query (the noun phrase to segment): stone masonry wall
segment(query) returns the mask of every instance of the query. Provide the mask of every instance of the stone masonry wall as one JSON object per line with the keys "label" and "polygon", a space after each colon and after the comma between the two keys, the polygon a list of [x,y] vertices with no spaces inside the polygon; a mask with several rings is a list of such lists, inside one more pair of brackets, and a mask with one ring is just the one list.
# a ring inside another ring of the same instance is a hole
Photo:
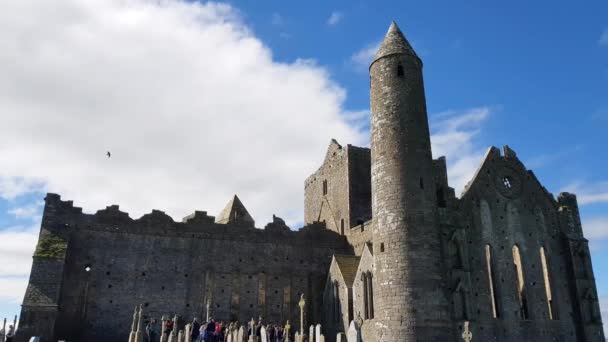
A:
{"label": "stone masonry wall", "polygon": [[[242,226],[214,224],[213,218],[199,211],[186,222],[178,223],[160,211],[154,211],[137,220],[132,220],[115,205],[91,215],[83,214],[55,195],[48,194],[46,208],[62,206],[64,211],[45,225],[69,238],[62,278],[57,286],[61,289],[58,314],[53,338],[72,340],[93,341],[126,340],[134,306],[143,302],[145,314],[157,318],[164,314],[179,314],[186,318],[204,317],[206,301],[211,302],[211,316],[218,320],[236,320],[245,321],[261,315],[267,322],[298,321],[299,311],[297,304],[300,294],[304,293],[309,304],[307,316],[316,321],[320,320],[321,298],[328,268],[334,253],[344,253],[348,251],[345,238],[318,225],[307,226],[296,232],[270,223],[264,230]],[[43,300],[32,300],[27,302],[36,314],[47,309]],[[29,322],[35,315],[22,315],[20,324],[36,326],[36,322]],[[32,280],[40,276],[44,271],[33,267]]]}

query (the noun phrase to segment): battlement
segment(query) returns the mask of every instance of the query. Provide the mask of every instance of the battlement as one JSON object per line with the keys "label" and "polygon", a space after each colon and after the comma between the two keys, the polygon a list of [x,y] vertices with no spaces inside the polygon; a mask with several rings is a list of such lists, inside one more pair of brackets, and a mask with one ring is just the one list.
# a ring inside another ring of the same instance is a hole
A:
{"label": "battlement", "polygon": [[319,246],[335,246],[345,245],[346,241],[343,237],[326,229],[324,223],[312,223],[304,226],[297,230],[293,230],[285,224],[284,220],[276,216],[262,229],[243,221],[223,223],[215,222],[215,217],[208,215],[206,211],[196,211],[192,214],[187,216],[180,222],[176,221],[163,211],[155,209],[137,219],[131,218],[128,213],[120,210],[118,205],[111,205],[92,214],[82,213],[82,208],[73,206],[73,201],[63,201],[59,195],[50,193],[46,197],[46,203],[43,216],[47,219],[42,223],[44,227],[52,231],[82,230],[129,234],[169,236],[187,238],[228,240],[258,242],[268,242],[294,244],[300,245],[315,240],[315,244]]}

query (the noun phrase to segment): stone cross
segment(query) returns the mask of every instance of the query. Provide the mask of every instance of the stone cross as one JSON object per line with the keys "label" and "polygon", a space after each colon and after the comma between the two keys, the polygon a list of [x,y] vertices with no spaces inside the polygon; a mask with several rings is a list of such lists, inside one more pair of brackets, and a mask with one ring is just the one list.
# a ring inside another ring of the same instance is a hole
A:
{"label": "stone cross", "polygon": [[290,337],[290,329],[291,327],[289,323],[289,320],[287,320],[284,329],[285,332],[284,333],[285,337],[284,342],[290,342],[289,335]]}
{"label": "stone cross", "polygon": [[304,294],[302,293],[298,304],[300,309],[300,332],[303,336],[304,332],[304,311],[306,303],[306,302],[304,298]]}
{"label": "stone cross", "polygon": [[248,342],[256,342],[256,331],[255,320],[252,318],[249,324],[251,333],[250,333]]}
{"label": "stone cross", "polygon": [[469,321],[465,321],[464,324],[464,330],[462,334],[463,341],[467,342],[471,342],[472,340],[473,335],[471,331],[469,329]]}
{"label": "stone cross", "polygon": [[137,317],[138,310],[136,305],[134,311],[133,315],[131,329],[129,337],[129,342],[134,342],[135,340],[136,331]]}

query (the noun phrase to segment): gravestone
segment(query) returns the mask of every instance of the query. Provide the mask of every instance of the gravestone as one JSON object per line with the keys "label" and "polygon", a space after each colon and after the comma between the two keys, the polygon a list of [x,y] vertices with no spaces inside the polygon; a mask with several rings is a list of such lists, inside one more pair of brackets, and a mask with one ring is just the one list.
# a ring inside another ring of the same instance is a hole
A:
{"label": "gravestone", "polygon": [[321,342],[321,324],[317,324],[315,330],[315,342]]}
{"label": "gravestone", "polygon": [[309,342],[314,342],[315,338],[314,339],[315,335],[315,330],[314,325],[311,325],[309,329]]}
{"label": "gravestone", "polygon": [[263,342],[268,342],[268,338],[266,330],[267,329],[263,326],[262,325],[260,332],[260,341]]}
{"label": "gravestone", "polygon": [[39,342],[41,341],[40,337],[38,337],[34,336],[30,338],[29,342]]}
{"label": "gravestone", "polygon": [[192,325],[189,323],[185,325],[184,336],[184,342],[191,342],[192,329]]}
{"label": "gravestone", "polygon": [[295,342],[301,342],[301,341],[300,337],[299,332],[296,331],[295,336]]}
{"label": "gravestone", "polygon": [[350,342],[360,342],[361,340],[360,332],[359,331],[354,321],[351,321],[348,332],[347,333],[347,341]]}
{"label": "gravestone", "polygon": [[246,331],[243,326],[241,326],[238,331],[237,336],[237,341],[240,342],[245,342],[246,340]]}
{"label": "gravestone", "polygon": [[346,337],[344,334],[345,333],[339,332],[336,337],[336,342],[347,342]]}

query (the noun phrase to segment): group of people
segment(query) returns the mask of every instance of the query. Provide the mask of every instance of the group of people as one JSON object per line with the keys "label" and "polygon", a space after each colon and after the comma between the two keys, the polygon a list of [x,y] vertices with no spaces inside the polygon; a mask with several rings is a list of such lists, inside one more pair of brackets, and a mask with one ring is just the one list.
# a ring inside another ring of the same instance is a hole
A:
{"label": "group of people", "polygon": [[0,342],[12,342],[14,338],[15,334],[15,329],[13,325],[9,325],[8,331],[4,331],[6,330],[3,328],[0,329]]}
{"label": "group of people", "polygon": [[[212,318],[201,324],[195,317],[191,323],[191,337],[193,342],[227,342],[229,332],[232,330],[236,333],[239,325],[235,322],[228,324],[224,322],[217,322]],[[146,323],[146,342],[159,342],[162,334],[162,327],[155,318]],[[283,327],[279,325],[269,324],[265,326],[265,332],[267,335],[267,341],[272,342],[284,342],[285,338],[285,332]],[[165,337],[164,341],[168,341],[169,336],[174,329],[183,330],[183,326],[182,322],[176,322],[167,319],[164,331]],[[262,332],[262,324],[260,319],[255,326],[255,336],[259,336]],[[247,337],[253,333],[251,325],[247,324]]]}

